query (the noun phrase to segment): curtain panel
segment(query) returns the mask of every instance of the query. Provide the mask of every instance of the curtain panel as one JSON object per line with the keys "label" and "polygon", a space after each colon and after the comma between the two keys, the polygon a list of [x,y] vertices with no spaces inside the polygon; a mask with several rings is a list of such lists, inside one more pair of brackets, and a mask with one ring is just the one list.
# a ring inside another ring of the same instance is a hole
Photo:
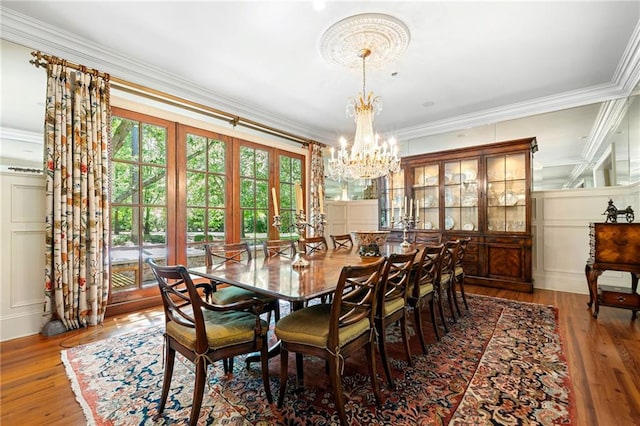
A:
{"label": "curtain panel", "polygon": [[109,292],[108,246],[109,236],[109,163],[110,108],[109,101],[109,76],[100,73],[74,69],[59,60],[47,63],[47,86],[44,147],[46,188],[46,221],[45,288],[46,302],[45,311],[51,310],[54,319],[60,319],[68,330],[103,322]]}
{"label": "curtain panel", "polygon": [[[311,161],[310,180],[310,207],[309,209],[310,217],[308,218],[313,226],[313,234],[319,236],[324,235],[324,224],[321,220],[320,213],[320,196],[324,196],[324,165],[322,151],[322,145],[315,143],[309,143],[309,149]],[[322,193],[320,193],[320,188],[322,188]]]}

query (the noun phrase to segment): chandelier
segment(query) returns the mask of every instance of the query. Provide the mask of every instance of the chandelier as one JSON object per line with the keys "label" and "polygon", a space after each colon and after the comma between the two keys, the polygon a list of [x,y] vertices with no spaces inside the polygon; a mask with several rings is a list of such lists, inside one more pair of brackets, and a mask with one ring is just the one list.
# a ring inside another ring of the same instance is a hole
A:
{"label": "chandelier", "polygon": [[339,181],[351,181],[357,179],[370,180],[400,171],[400,160],[398,156],[398,149],[393,138],[383,142],[374,131],[373,124],[374,117],[382,111],[382,99],[371,92],[366,93],[366,63],[368,57],[375,67],[380,67],[397,58],[407,47],[409,40],[409,33],[407,28],[402,22],[391,16],[380,14],[361,14],[344,19],[330,27],[322,38],[321,50],[326,60],[351,67],[362,66],[362,92],[347,102],[347,115],[354,118],[356,129],[350,151],[345,138],[340,138],[340,147],[337,151],[332,147],[327,169],[327,178]]}
{"label": "chandelier", "polygon": [[373,118],[383,109],[380,97],[374,96],[373,92],[366,93],[366,59],[372,52],[368,49],[362,49],[359,54],[362,59],[363,87],[362,92],[354,99],[350,99],[347,105],[347,115],[354,118],[357,125],[351,152],[347,151],[347,141],[343,136],[340,140],[341,146],[336,156],[335,148],[331,147],[331,157],[328,163],[328,178],[339,181],[350,181],[356,179],[373,179],[400,171],[400,160],[397,155],[397,147],[393,138],[380,143],[379,135],[375,134],[373,128]]}

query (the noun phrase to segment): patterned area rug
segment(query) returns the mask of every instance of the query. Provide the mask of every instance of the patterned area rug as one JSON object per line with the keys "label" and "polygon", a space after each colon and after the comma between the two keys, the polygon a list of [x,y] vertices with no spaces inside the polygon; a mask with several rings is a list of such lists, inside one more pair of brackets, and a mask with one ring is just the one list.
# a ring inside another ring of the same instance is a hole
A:
{"label": "patterned area rug", "polygon": [[[397,326],[389,329],[390,349],[396,389],[391,391],[384,380],[379,358],[378,364],[383,394],[383,405],[376,408],[364,354],[346,360],[343,378],[347,414],[352,425],[519,425],[550,425],[574,423],[571,383],[558,329],[556,309],[552,307],[468,294],[470,308],[438,343],[430,336],[429,354],[423,355],[416,335],[411,340],[414,365],[410,367],[405,359]],[[178,356],[172,386],[162,420],[154,422],[161,390],[163,370],[162,328],[151,328],[62,351],[62,358],[77,398],[90,424],[102,425],[185,424],[189,416],[194,377],[192,365]],[[290,360],[289,383],[283,409],[266,402],[257,362],[247,369],[242,358],[236,358],[233,374],[224,374],[221,364],[209,370],[209,383],[206,389],[199,421],[203,425],[328,425],[339,424],[323,360],[304,358],[305,383],[303,389],[295,390],[295,361]],[[279,390],[279,358],[270,361],[271,389],[276,400]],[[424,329],[432,332],[431,325],[427,323]]]}

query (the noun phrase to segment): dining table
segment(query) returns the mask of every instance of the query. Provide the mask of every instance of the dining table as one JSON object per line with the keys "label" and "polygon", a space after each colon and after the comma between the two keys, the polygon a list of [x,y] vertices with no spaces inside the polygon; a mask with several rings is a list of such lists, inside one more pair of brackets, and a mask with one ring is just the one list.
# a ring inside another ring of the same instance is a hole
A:
{"label": "dining table", "polygon": [[[258,294],[272,296],[280,300],[291,302],[291,311],[301,309],[311,300],[328,296],[335,292],[342,267],[349,265],[356,266],[375,261],[380,257],[360,256],[358,247],[348,249],[331,249],[309,255],[298,253],[294,259],[280,256],[265,258],[254,258],[244,263],[230,262],[209,266],[198,266],[187,268],[190,274],[252,291]],[[386,243],[380,246],[380,256],[387,256],[393,253],[405,253],[421,247],[413,245],[406,247],[399,243]],[[279,355],[279,343],[269,349],[269,357]],[[294,266],[297,257],[301,257],[308,261],[308,266]],[[247,365],[260,359],[255,357],[247,357]],[[297,362],[299,370],[297,375],[301,377],[301,362]]]}

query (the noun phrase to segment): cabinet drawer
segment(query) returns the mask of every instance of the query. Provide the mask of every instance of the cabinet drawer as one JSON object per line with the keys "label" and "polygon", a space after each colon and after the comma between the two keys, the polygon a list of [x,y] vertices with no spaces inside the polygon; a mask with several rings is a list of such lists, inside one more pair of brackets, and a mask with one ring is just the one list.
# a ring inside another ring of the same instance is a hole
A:
{"label": "cabinet drawer", "polygon": [[633,293],[630,288],[618,287],[601,285],[599,288],[599,293],[600,303],[604,305],[613,305],[623,307],[640,308],[640,294]]}

